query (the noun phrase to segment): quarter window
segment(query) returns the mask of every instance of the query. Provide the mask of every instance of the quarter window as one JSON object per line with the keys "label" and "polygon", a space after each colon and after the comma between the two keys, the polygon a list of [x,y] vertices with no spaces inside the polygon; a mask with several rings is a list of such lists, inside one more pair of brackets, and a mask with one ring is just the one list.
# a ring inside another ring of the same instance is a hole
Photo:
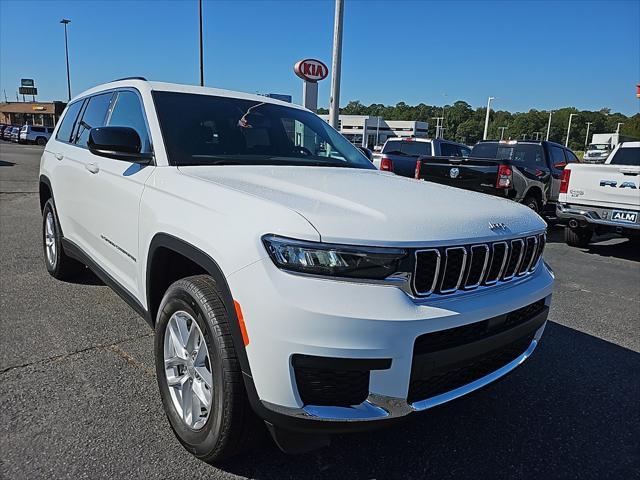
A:
{"label": "quarter window", "polygon": [[142,153],[147,153],[151,152],[151,146],[148,131],[145,120],[145,116],[138,95],[131,91],[120,91],[117,95],[108,124],[110,126],[121,126],[133,128],[138,134],[141,141]]}
{"label": "quarter window", "polygon": [[92,128],[104,126],[107,113],[113,94],[111,93],[107,93],[91,97],[79,123],[76,135],[75,136],[76,139],[75,143],[79,146],[86,146],[89,136],[90,129]]}
{"label": "quarter window", "polygon": [[56,139],[65,142],[70,142],[71,134],[74,129],[74,126],[80,110],[83,103],[83,101],[78,101],[69,105],[56,135]]}

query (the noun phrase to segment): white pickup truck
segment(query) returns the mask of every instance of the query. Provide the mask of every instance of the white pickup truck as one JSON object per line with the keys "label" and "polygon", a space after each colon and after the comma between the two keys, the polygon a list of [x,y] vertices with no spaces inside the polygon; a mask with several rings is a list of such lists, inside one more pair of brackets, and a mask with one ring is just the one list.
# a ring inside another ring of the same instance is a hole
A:
{"label": "white pickup truck", "polygon": [[571,164],[565,168],[561,181],[557,213],[558,218],[566,221],[565,240],[568,245],[582,247],[588,245],[594,233],[598,234],[612,232],[628,237],[636,242],[640,237],[640,142],[627,142],[617,145],[605,163],[601,165]]}

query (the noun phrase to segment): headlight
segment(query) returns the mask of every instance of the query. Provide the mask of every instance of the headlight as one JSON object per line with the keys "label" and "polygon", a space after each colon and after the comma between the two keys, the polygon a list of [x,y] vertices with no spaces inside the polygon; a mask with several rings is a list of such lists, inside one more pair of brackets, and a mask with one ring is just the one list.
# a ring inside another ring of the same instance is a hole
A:
{"label": "headlight", "polygon": [[265,235],[262,239],[268,253],[275,265],[284,270],[318,275],[349,278],[380,280],[400,271],[401,261],[407,257],[407,251],[403,249],[376,247],[361,247],[303,241],[272,235]]}

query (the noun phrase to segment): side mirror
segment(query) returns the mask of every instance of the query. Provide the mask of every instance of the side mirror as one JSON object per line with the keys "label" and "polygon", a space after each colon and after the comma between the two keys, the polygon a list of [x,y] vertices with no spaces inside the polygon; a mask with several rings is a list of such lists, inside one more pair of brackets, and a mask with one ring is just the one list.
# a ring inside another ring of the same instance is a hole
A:
{"label": "side mirror", "polygon": [[150,153],[141,153],[141,141],[139,136],[135,129],[129,127],[111,126],[91,128],[87,144],[88,148],[93,154],[105,157],[141,164],[148,164],[154,156]]}
{"label": "side mirror", "polygon": [[366,157],[371,161],[373,161],[373,158],[372,153],[368,148],[360,146],[356,146],[364,155]]}

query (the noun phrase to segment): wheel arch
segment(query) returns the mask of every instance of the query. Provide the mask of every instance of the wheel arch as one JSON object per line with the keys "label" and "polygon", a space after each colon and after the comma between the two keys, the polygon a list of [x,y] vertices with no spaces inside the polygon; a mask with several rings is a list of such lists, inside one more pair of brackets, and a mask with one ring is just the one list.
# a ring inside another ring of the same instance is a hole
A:
{"label": "wheel arch", "polygon": [[48,177],[44,175],[40,175],[39,180],[39,193],[40,209],[41,213],[44,209],[44,206],[49,199],[53,199],[53,190],[50,181]]}
{"label": "wheel arch", "polygon": [[251,374],[238,318],[234,306],[234,301],[225,276],[217,262],[209,255],[197,247],[179,238],[167,233],[156,233],[150,243],[147,259],[146,270],[146,282],[147,310],[153,326],[155,325],[158,308],[164,293],[153,290],[162,284],[162,279],[154,275],[158,270],[158,262],[162,262],[163,252],[170,252],[180,255],[200,268],[202,273],[210,276],[214,279],[229,318],[233,343],[241,365],[242,372],[250,377]]}

